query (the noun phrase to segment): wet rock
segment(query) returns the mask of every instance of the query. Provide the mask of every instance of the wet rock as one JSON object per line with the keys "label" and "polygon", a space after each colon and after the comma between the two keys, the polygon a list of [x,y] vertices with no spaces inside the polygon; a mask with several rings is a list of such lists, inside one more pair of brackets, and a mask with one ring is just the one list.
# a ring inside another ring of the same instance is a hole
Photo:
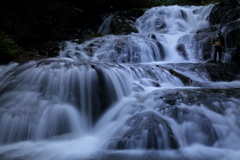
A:
{"label": "wet rock", "polygon": [[185,11],[181,10],[180,9],[181,14],[181,18],[185,19],[186,20],[187,19],[187,15]]}
{"label": "wet rock", "polygon": [[240,50],[236,48],[232,48],[227,50],[230,63],[231,62],[233,62],[240,63]]}
{"label": "wet rock", "polygon": [[[92,17],[89,21],[81,30],[79,35],[77,36],[82,37],[82,41],[87,40],[87,36],[88,37],[99,32],[100,33],[104,34],[102,35],[111,34],[122,35],[129,34],[132,32],[137,32],[137,30],[134,25],[135,22],[137,18],[141,16],[144,12],[146,10],[142,9],[131,9],[133,10],[122,11],[114,13],[99,15]],[[104,28],[106,29],[99,30],[100,27]]]}
{"label": "wet rock", "polygon": [[222,64],[212,65],[214,66],[208,65],[206,65],[205,68],[208,73],[210,76],[211,80],[215,82],[218,81],[228,81],[239,80],[239,78],[240,64],[234,63],[233,63],[230,65],[224,64],[220,63]]}
{"label": "wet rock", "polygon": [[[179,78],[184,81],[189,82],[189,77],[188,77],[183,73],[187,70],[193,72],[197,74],[198,72],[199,76],[203,75],[208,78],[215,82],[220,81],[231,81],[238,80],[240,79],[239,74],[240,76],[240,64],[238,63],[228,63],[230,64],[222,63],[217,63],[219,64],[213,63],[195,64],[191,64],[183,63],[181,64],[175,65],[177,64],[165,65],[165,66],[170,72],[171,73],[175,75]],[[206,86],[204,87],[207,87],[207,83]],[[178,72],[181,71],[181,73]],[[202,84],[203,86],[205,85],[203,84]]]}
{"label": "wet rock", "polygon": [[237,20],[240,16],[240,4],[238,0],[228,0],[217,4],[213,7],[209,17],[209,20],[212,25],[218,24],[222,24]]}
{"label": "wet rock", "polygon": [[169,72],[173,75],[179,78],[183,83],[183,84],[187,86],[191,84],[192,82],[192,80],[186,76],[183,75],[177,72],[172,69],[169,69]]}
{"label": "wet rock", "polygon": [[166,23],[163,18],[156,18],[155,22],[156,30],[156,31],[160,31],[166,28],[167,27]]}
{"label": "wet rock", "polygon": [[198,113],[197,112],[195,113],[190,110],[177,107],[173,106],[174,107],[169,107],[161,109],[161,112],[165,115],[169,116],[176,120],[179,124],[188,123],[192,123],[192,126],[188,128],[187,127],[184,133],[186,135],[184,136],[186,140],[188,145],[192,144],[197,142],[208,146],[212,146],[218,140],[218,136],[210,120],[205,117],[205,116]]}
{"label": "wet rock", "polygon": [[[186,45],[187,45],[187,48],[191,50],[196,51],[196,55],[195,57],[200,60],[206,60],[213,59],[213,54],[214,48],[212,44],[211,43],[213,39],[216,35],[216,31],[218,30],[222,30],[223,31],[222,35],[225,37],[225,41],[226,43],[225,48],[230,49],[228,48],[233,48],[237,45],[238,41],[238,36],[240,33],[240,21],[236,21],[239,19],[240,15],[240,3],[236,0],[229,0],[217,4],[214,6],[209,16],[210,26],[209,28],[204,28],[194,31],[192,31],[192,34],[181,38],[180,41]],[[232,62],[236,62],[236,60],[232,58]]]}
{"label": "wet rock", "polygon": [[[175,138],[171,129],[167,122],[167,121],[162,118],[157,114],[153,112],[148,111],[146,112],[140,113],[127,120],[126,125],[130,127],[130,130],[125,133],[121,139],[115,143],[117,149],[132,149],[136,148],[151,149],[178,149],[179,147],[178,143]],[[113,146],[113,142],[111,145]]]}
{"label": "wet rock", "polygon": [[134,83],[133,86],[133,91],[138,92],[143,92],[144,90],[144,88],[138,84]]}
{"label": "wet rock", "polygon": [[155,34],[151,34],[150,37],[152,39],[157,40],[156,35]]}
{"label": "wet rock", "polygon": [[[235,48],[238,43],[238,36],[240,33],[240,21],[238,21],[229,23],[219,26],[220,25],[211,26],[211,27],[199,30],[197,30],[195,35],[193,36],[188,36],[189,39],[185,38],[185,42],[183,38],[180,39],[186,44],[188,45],[192,43],[193,44],[192,47],[190,45],[190,49],[192,48],[202,54],[202,59],[205,60],[212,59],[213,57],[214,47],[211,43],[216,35],[216,32],[218,29],[223,31],[222,35],[225,37],[225,47],[227,50],[226,54],[227,52],[228,54],[228,49],[233,48]],[[233,58],[231,62],[236,62],[235,58],[234,60]]]}
{"label": "wet rock", "polygon": [[212,26],[208,28],[205,28],[193,31],[192,32],[190,35],[188,35],[181,37],[179,41],[180,43],[184,43],[187,48],[192,52],[190,53],[195,55],[193,57],[200,60],[207,60],[212,58],[213,56],[213,46],[211,42],[212,42],[214,37],[216,36],[216,32],[218,28],[218,26]]}
{"label": "wet rock", "polygon": [[[156,97],[163,100],[163,102],[167,104],[170,108],[171,110],[171,107],[175,107],[181,104],[191,105],[195,104],[200,106],[202,104],[206,107],[215,112],[221,114],[225,114],[226,106],[220,105],[216,105],[217,101],[219,103],[224,103],[229,100],[227,99],[232,97],[236,98],[240,96],[240,90],[238,89],[216,89],[208,88],[210,89],[204,88],[206,89],[193,89],[195,90],[187,89],[176,89],[165,91],[163,92],[165,93],[160,93],[156,94]],[[161,105],[164,107],[159,106],[160,110],[167,110],[166,105]],[[175,111],[172,111],[172,116],[178,118],[177,117],[176,115],[174,116]],[[178,111],[178,108],[173,109]]]}
{"label": "wet rock", "polygon": [[225,25],[223,26],[227,29],[224,30],[226,37],[226,47],[229,48],[234,48],[238,45],[239,41],[240,31],[240,21],[235,21],[237,22],[232,22]]}
{"label": "wet rock", "polygon": [[111,16],[111,14],[100,14],[102,15],[98,15],[94,16],[90,19],[88,21],[85,25],[84,27],[80,28],[80,30],[78,34],[78,37],[81,37],[80,42],[81,43],[85,41],[86,40],[88,40],[88,37],[97,33],[98,33],[98,30],[101,25],[108,16]]}
{"label": "wet rock", "polygon": [[187,51],[186,53],[185,44],[183,43],[178,43],[178,45],[176,47],[177,50],[180,55],[186,60],[188,60]]}

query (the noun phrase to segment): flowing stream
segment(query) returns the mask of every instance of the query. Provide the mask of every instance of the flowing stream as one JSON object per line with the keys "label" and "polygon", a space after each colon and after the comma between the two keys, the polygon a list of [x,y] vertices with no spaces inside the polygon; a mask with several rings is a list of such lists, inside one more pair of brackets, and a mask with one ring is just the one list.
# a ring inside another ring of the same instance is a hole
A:
{"label": "flowing stream", "polygon": [[[182,45],[181,38],[187,35],[191,35],[193,30],[209,26],[208,17],[213,5],[208,6],[182,6],[156,7],[148,10],[136,21],[135,25],[139,32],[128,35],[107,35],[103,37],[93,39],[82,44],[71,42],[66,42],[66,47],[60,52],[59,57],[30,62],[23,64],[12,63],[0,66],[0,160],[6,160],[236,160],[240,159],[240,99],[240,81],[224,82],[213,82],[205,70],[194,66],[205,62],[201,59],[201,48],[192,47],[195,43]],[[107,33],[112,16],[109,16],[100,28],[99,32]],[[178,76],[174,75],[175,72],[191,79],[191,83],[187,84]],[[176,48],[180,47],[185,48],[180,51]]]}

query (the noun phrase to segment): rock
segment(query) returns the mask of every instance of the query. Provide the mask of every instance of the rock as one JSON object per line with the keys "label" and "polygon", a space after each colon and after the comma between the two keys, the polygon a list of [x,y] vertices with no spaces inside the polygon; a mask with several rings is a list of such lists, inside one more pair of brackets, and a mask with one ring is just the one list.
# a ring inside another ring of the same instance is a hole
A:
{"label": "rock", "polygon": [[98,31],[99,28],[106,18],[107,17],[111,16],[111,14],[100,14],[102,15],[98,15],[94,16],[90,19],[88,21],[85,25],[84,27],[80,28],[80,30],[78,34],[77,33],[77,37],[81,37],[80,38],[79,42],[82,43],[87,40],[88,40],[88,36],[89,38],[90,36],[95,34],[99,32]]}
{"label": "rock", "polygon": [[[181,63],[183,64],[173,65],[172,63],[172,66],[168,65],[165,65],[165,67],[169,70],[171,74],[175,75],[182,80],[186,80],[186,82],[190,82],[191,78],[187,77],[184,75],[183,74],[185,71],[186,70],[198,73],[204,73],[207,77],[208,78],[215,82],[220,81],[231,81],[238,80],[240,79],[239,74],[240,76],[240,64],[236,63],[224,64],[226,63],[217,64],[213,63],[197,64],[193,64]],[[177,73],[180,71],[181,71],[181,73]],[[206,84],[201,84],[204,85],[208,85]]]}
{"label": "rock", "polygon": [[[185,140],[188,145],[198,142],[198,143],[203,144],[208,146],[212,146],[218,140],[218,136],[215,129],[212,124],[210,120],[206,117],[196,112],[192,112],[192,111],[185,108],[185,109],[174,106],[170,106],[172,107],[166,107],[161,109],[162,114],[166,115],[173,118],[174,119],[180,124],[187,123],[192,123],[195,125],[185,130]],[[197,98],[193,96],[191,97],[190,95],[189,99],[193,97],[197,102]],[[178,91],[175,95],[179,96],[179,92]],[[201,134],[200,138],[199,136],[199,131]],[[183,97],[180,98],[183,99]]]}
{"label": "rock", "polygon": [[212,27],[200,29],[196,31],[193,31],[191,35],[188,35],[183,37],[178,41],[185,43],[187,46],[191,51],[195,51],[195,54],[194,52],[190,53],[195,55],[193,56],[197,59],[202,60],[208,60],[212,58],[213,56],[213,45],[210,43],[212,42],[214,37],[215,37],[218,26],[210,26]]}
{"label": "rock", "polygon": [[138,18],[143,14],[145,10],[141,9],[133,9],[133,10],[118,12],[118,14],[116,14],[112,21],[112,28],[110,33],[108,34],[124,35],[129,34],[133,32],[137,33],[138,32],[134,24],[137,18]]}
{"label": "rock", "polygon": [[156,30],[156,31],[161,32],[161,30],[166,29],[167,26],[166,23],[163,18],[158,18],[160,17],[156,18],[155,22]]}
{"label": "rock", "polygon": [[172,69],[169,69],[169,72],[173,75],[177,77],[182,81],[184,85],[189,86],[191,86],[193,81],[194,80],[192,80],[186,76],[183,75],[177,72]]}
{"label": "rock", "polygon": [[[213,111],[219,114],[225,114],[226,109],[229,109],[223,106],[225,105],[217,105],[217,103],[224,103],[229,100],[227,99],[230,98],[238,98],[240,95],[240,90],[238,89],[231,89],[233,88],[227,89],[219,89],[205,88],[202,88],[198,89],[193,89],[195,90],[189,89],[175,89],[167,90],[163,92],[159,93],[156,93],[155,96],[159,98],[157,99],[162,99],[165,104],[166,105],[162,104],[159,107],[159,109],[165,111],[163,112],[164,114],[167,110],[171,110],[171,115],[170,113],[168,114],[176,118],[179,123],[182,121],[176,114],[180,114],[178,112],[182,109],[176,108],[171,108],[174,107],[181,105],[179,104],[191,105],[195,104],[199,106],[203,105]],[[185,113],[187,111],[180,111],[185,114],[191,113],[189,111]]]}
{"label": "rock", "polygon": [[[180,43],[184,43],[188,49],[192,50],[190,51],[195,51],[195,57],[200,60],[208,60],[213,59],[213,54],[214,48],[212,44],[211,43],[213,39],[216,35],[216,31],[218,30],[222,30],[222,35],[224,36],[226,44],[225,46],[227,50],[227,51],[231,51],[228,49],[233,48],[237,45],[238,41],[238,36],[240,33],[240,21],[236,21],[239,19],[240,15],[240,3],[236,0],[229,0],[219,3],[215,4],[209,16],[210,26],[211,27],[205,28],[204,28],[194,31],[189,35],[182,37],[179,41]],[[235,58],[230,59],[234,62],[238,61],[235,57],[236,56],[232,56]],[[223,58],[224,60],[224,55]]]}
{"label": "rock", "polygon": [[226,35],[226,47],[229,48],[235,48],[238,44],[239,42],[238,41],[240,33],[240,21],[236,21],[234,22],[228,23],[223,27],[227,29],[224,29],[224,33],[225,32],[224,34]]}
{"label": "rock", "polygon": [[[227,53],[230,48],[235,48],[235,47],[238,43],[238,35],[240,35],[240,21],[233,21],[235,22],[226,23],[226,24],[210,26],[209,28],[200,29],[196,31],[193,32],[194,35],[189,35],[181,38],[180,41],[181,42],[187,44],[190,49],[195,50],[199,53],[197,54],[201,53],[203,61],[204,60],[208,60],[214,57],[213,56],[214,47],[211,43],[216,35],[216,32],[218,29],[223,31],[222,35],[225,37],[225,46],[227,50]],[[231,62],[235,62],[238,60],[233,58]],[[198,57],[198,59],[201,59],[201,57]],[[188,45],[193,44],[190,46]]]}
{"label": "rock", "polygon": [[126,132],[120,140],[114,142],[110,145],[111,147],[115,146],[118,149],[129,149],[140,148],[138,147],[145,149],[178,149],[179,145],[175,138],[171,129],[166,120],[165,120],[157,114],[153,112],[149,111],[145,111],[147,112],[140,113],[135,115],[131,118],[127,120],[126,125],[130,127],[130,130]]}
{"label": "rock", "polygon": [[209,17],[209,20],[212,25],[221,24],[227,23],[239,19],[240,15],[240,4],[238,0],[227,0],[217,4],[213,7]]}
{"label": "rock", "polygon": [[228,61],[233,62],[235,62],[240,63],[240,50],[239,50],[236,48],[230,48],[232,49],[228,49],[227,53],[228,51],[228,57],[229,57]]}
{"label": "rock", "polygon": [[186,53],[185,44],[183,43],[178,43],[178,46],[177,44],[176,49],[181,56],[186,60],[188,60],[187,51]]}
{"label": "rock", "polygon": [[[116,12],[117,13],[112,13],[99,15],[92,17],[89,21],[81,30],[80,34],[77,36],[82,37],[82,41],[88,37],[99,32],[100,33],[104,35],[108,34],[112,34],[121,35],[129,34],[132,32],[137,32],[137,30],[134,25],[135,22],[137,18],[141,16],[144,12],[146,10],[142,9],[132,9],[132,10]],[[103,28],[101,29],[99,31],[99,28]]]}

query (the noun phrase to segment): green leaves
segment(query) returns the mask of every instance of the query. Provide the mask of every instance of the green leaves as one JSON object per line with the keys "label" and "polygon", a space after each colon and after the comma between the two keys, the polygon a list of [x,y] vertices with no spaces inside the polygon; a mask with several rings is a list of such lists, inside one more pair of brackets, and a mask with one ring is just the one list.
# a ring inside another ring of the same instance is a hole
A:
{"label": "green leaves", "polygon": [[16,56],[16,54],[21,52],[21,49],[16,45],[14,41],[9,38],[6,34],[0,31],[0,52],[4,53],[5,54],[9,54],[14,57]]}
{"label": "green leaves", "polygon": [[207,5],[220,2],[223,2],[225,0],[202,0],[201,3],[203,5]]}

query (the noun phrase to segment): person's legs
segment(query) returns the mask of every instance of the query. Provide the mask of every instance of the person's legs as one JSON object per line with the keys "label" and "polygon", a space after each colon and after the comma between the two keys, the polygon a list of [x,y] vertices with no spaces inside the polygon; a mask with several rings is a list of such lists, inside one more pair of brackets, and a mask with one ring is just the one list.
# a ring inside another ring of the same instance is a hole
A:
{"label": "person's legs", "polygon": [[221,48],[218,52],[219,59],[219,63],[223,62],[221,60],[222,55],[222,51]]}
{"label": "person's legs", "polygon": [[215,47],[214,54],[214,63],[216,63],[217,51],[217,49]]}

